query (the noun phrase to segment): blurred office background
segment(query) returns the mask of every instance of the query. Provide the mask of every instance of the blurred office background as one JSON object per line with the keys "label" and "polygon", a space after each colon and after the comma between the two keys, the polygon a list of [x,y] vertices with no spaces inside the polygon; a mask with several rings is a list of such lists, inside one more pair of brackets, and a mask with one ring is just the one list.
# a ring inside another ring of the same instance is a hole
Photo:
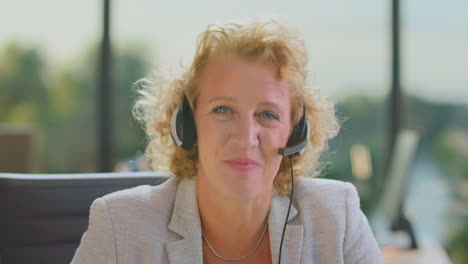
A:
{"label": "blurred office background", "polygon": [[[197,35],[210,23],[248,17],[263,13],[276,13],[284,16],[303,33],[310,55],[310,70],[313,83],[337,102],[337,114],[344,122],[339,136],[330,143],[330,149],[324,156],[326,164],[324,177],[353,182],[359,188],[364,212],[369,215],[385,187],[385,176],[389,166],[392,138],[399,130],[410,129],[419,134],[419,145],[409,168],[404,193],[404,211],[411,220],[416,233],[438,241],[445,249],[454,264],[465,263],[468,258],[468,71],[468,2],[463,0],[441,1],[399,1],[399,60],[395,62],[392,29],[392,1],[359,0],[355,1],[208,1],[110,1],[109,42],[103,38],[105,10],[101,1],[16,0],[3,2],[0,14],[0,158],[0,172],[73,173],[134,169],[145,168],[138,159],[144,152],[146,140],[139,124],[132,119],[131,110],[135,95],[132,84],[156,69],[181,63],[187,65],[193,56]],[[392,90],[396,84],[401,93],[392,101]],[[102,64],[103,52],[109,54],[107,67]],[[103,115],[103,102],[110,107],[107,115]],[[102,85],[111,88],[102,98]],[[110,77],[110,82],[102,81],[105,76]],[[395,116],[399,117],[395,128]]]}

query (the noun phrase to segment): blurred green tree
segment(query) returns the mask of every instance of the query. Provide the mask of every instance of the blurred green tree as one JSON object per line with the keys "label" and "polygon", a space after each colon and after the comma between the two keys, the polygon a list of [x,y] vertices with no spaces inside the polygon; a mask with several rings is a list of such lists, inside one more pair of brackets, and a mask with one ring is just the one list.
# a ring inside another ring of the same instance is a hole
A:
{"label": "blurred green tree", "polygon": [[149,70],[150,63],[147,58],[150,57],[146,47],[139,43],[129,43],[117,50],[117,54],[114,65],[114,88],[113,100],[114,104],[113,111],[114,136],[112,140],[115,146],[114,157],[114,161],[120,161],[132,159],[136,156],[143,154],[146,146],[145,134],[140,124],[132,117],[132,109],[134,101],[136,98],[136,92],[133,87],[133,83],[147,75]]}
{"label": "blurred green tree", "polygon": [[[385,150],[386,136],[386,104],[380,101],[361,94],[348,97],[337,103],[337,115],[342,122],[342,126],[339,135],[330,142],[330,148],[324,156],[323,160],[330,161],[324,173],[324,177],[334,179],[351,182],[355,184],[361,196],[361,206],[366,215],[372,208],[382,186],[383,172],[383,161]],[[368,180],[364,181],[357,179],[353,177],[350,155],[350,150],[354,144],[361,144],[367,147],[371,155],[371,163],[373,174]]]}
{"label": "blurred green tree", "polygon": [[47,74],[45,62],[38,47],[28,47],[15,42],[10,42],[0,54],[0,85],[1,89],[0,104],[0,122],[31,122],[38,123],[45,122],[48,117],[49,92],[47,88]]}
{"label": "blurred green tree", "polygon": [[[96,135],[98,103],[97,93],[98,57],[97,45],[92,45],[80,56],[71,60],[69,64],[58,67],[51,71],[42,56],[40,48],[11,43],[2,51],[0,59],[0,87],[2,91],[0,98],[0,122],[19,123],[29,122],[35,125],[40,139],[37,171],[45,173],[90,172],[96,171]],[[143,77],[149,65],[147,61],[148,53],[142,45],[134,44],[115,51],[113,69],[113,110],[112,114],[113,124],[113,130],[112,141],[114,145],[113,159],[116,161],[130,158],[144,151],[145,137],[139,125],[134,122],[131,113],[131,107],[133,103],[133,94],[132,83]]]}

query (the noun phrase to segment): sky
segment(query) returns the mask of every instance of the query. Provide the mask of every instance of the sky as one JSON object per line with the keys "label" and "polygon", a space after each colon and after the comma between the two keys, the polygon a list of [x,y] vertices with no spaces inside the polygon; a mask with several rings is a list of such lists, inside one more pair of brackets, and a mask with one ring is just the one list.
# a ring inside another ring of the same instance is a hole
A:
{"label": "sky", "polygon": [[[309,54],[309,69],[312,82],[326,94],[338,99],[348,96],[363,93],[371,97],[383,97],[388,93],[390,86],[390,1],[362,0],[345,1],[329,0],[293,0],[289,1],[269,0],[249,0],[221,1],[209,0],[187,1],[170,0],[162,1],[139,0],[135,1],[113,0],[112,5],[112,38],[115,45],[125,45],[132,42],[143,42],[150,50],[149,59],[154,67],[164,67],[182,62],[187,65],[193,57],[197,35],[209,24],[246,18],[265,13],[277,14],[299,29],[305,38]],[[441,1],[437,0],[402,1],[402,85],[405,92],[417,95],[436,102],[452,102],[468,104],[468,34],[468,0]],[[71,63],[91,44],[99,40],[101,29],[101,1],[91,0],[72,1],[68,0],[47,0],[35,1],[15,0],[2,3],[0,11],[0,50],[7,43],[13,40],[38,45],[44,50],[48,59],[55,65]]]}

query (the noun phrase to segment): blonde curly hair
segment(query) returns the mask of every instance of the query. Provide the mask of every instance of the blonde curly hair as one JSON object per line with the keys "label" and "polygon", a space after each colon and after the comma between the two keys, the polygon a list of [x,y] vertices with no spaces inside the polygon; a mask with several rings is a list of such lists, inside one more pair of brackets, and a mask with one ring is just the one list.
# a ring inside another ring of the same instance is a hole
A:
{"label": "blonde curly hair", "polygon": [[[170,122],[174,110],[180,106],[182,95],[186,95],[192,110],[196,108],[198,95],[197,82],[204,68],[212,59],[222,56],[236,56],[243,59],[263,64],[273,65],[277,67],[280,79],[284,80],[288,83],[291,100],[291,119],[294,123],[298,122],[302,114],[303,104],[306,103],[306,118],[310,121],[311,127],[310,143],[307,147],[303,156],[295,156],[293,160],[295,177],[307,176],[314,177],[321,173],[322,167],[319,161],[320,154],[327,148],[327,141],[338,133],[340,125],[335,115],[335,106],[330,98],[321,96],[318,89],[313,89],[308,80],[306,68],[308,58],[303,39],[297,31],[273,19],[256,20],[244,23],[236,22],[209,25],[199,36],[195,56],[191,66],[187,68],[180,67],[180,71],[172,74],[160,72],[152,77],[142,79],[136,83],[137,91],[139,95],[133,108],[133,116],[142,123],[149,140],[146,150],[146,155],[150,159],[152,168],[157,171],[169,171],[174,176],[180,178],[196,176],[199,161],[197,144],[191,151],[185,151],[175,145],[170,137]],[[280,195],[287,195],[290,191],[289,157],[284,157],[274,181],[274,186]]]}

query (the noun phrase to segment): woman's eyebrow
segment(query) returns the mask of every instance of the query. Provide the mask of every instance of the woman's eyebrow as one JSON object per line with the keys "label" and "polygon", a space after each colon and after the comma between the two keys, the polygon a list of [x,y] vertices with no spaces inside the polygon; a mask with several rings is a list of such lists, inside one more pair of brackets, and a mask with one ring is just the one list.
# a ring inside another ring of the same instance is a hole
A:
{"label": "woman's eyebrow", "polygon": [[234,101],[232,102],[238,101],[238,100],[232,97],[226,96],[222,96],[220,97],[216,97],[208,101],[208,104],[210,104],[217,101]]}
{"label": "woman's eyebrow", "polygon": [[268,106],[276,108],[281,109],[280,105],[276,103],[268,101],[265,101],[258,104],[261,106]]}
{"label": "woman's eyebrow", "polygon": [[258,105],[262,107],[267,107],[272,109],[278,113],[282,115],[286,113],[286,109],[281,105],[277,103],[269,101],[265,101],[267,102],[262,102]]}

